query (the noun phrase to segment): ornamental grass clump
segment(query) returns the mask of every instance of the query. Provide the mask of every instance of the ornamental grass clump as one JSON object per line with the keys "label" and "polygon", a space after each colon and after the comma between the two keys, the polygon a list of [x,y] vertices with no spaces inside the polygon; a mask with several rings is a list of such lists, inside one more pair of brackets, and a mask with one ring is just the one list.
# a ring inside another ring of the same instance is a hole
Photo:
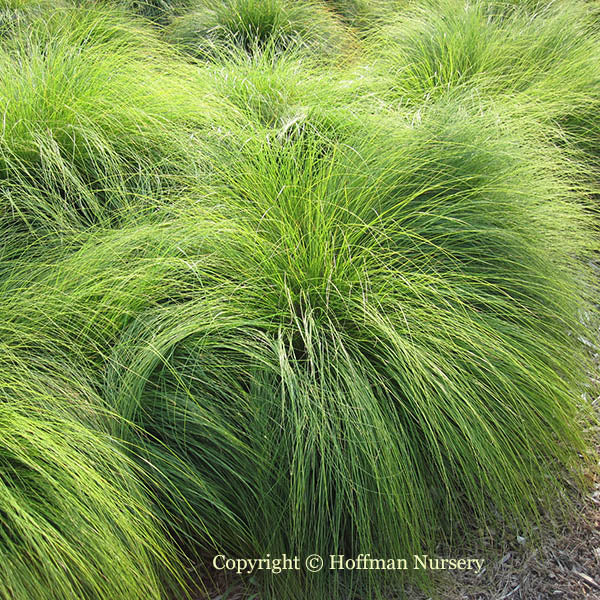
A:
{"label": "ornamental grass clump", "polygon": [[371,46],[381,78],[382,94],[392,102],[416,107],[446,97],[460,98],[462,102],[480,105],[494,100],[513,104],[507,111],[521,110],[524,114],[561,127],[567,139],[587,151],[589,159],[598,166],[597,144],[600,137],[596,117],[599,107],[600,40],[597,25],[598,10],[593,4],[576,0],[572,2],[505,2],[493,0],[432,0],[423,4],[415,4],[398,13],[395,21],[372,34]]}
{"label": "ornamental grass clump", "polygon": [[[421,124],[370,120],[364,125],[323,132],[307,121],[279,136],[257,136],[223,174],[222,188],[212,188],[233,227],[217,254],[229,262],[224,282],[203,271],[203,258],[188,257],[202,288],[183,302],[158,306],[135,318],[112,349],[106,387],[108,405],[152,434],[147,445],[150,456],[162,452],[156,438],[170,450],[159,469],[188,500],[194,498],[211,539],[201,540],[201,546],[239,556],[283,553],[406,556],[432,551],[438,542],[465,533],[465,514],[471,523],[488,523],[500,515],[524,526],[556,497],[564,467],[573,467],[585,445],[577,420],[586,359],[577,338],[579,310],[585,306],[586,274],[579,261],[593,248],[589,220],[567,182],[556,177],[555,168],[569,169],[552,150],[535,149],[509,125],[499,129],[493,118],[480,118],[452,106],[425,114]],[[342,597],[356,589],[376,599],[387,577],[327,572],[323,577],[263,577],[264,594],[271,598]],[[176,463],[173,453],[195,470],[194,478]],[[195,218],[183,207],[179,219]]]}
{"label": "ornamental grass clump", "polygon": [[[91,600],[115,598],[126,600],[163,600],[166,589],[160,577],[167,577],[175,561],[171,544],[154,517],[138,480],[135,466],[107,435],[95,432],[55,413],[43,410],[35,403],[15,399],[27,395],[27,381],[14,382],[13,397],[0,403],[0,595],[3,600],[16,599],[57,600],[72,599]],[[7,395],[6,380],[3,376],[3,396]]]}
{"label": "ornamental grass clump", "polygon": [[338,56],[351,44],[349,34],[341,23],[321,3],[311,0],[304,2],[296,2],[292,0],[219,0],[215,2],[201,0],[187,13],[174,19],[167,30],[167,38],[191,55],[201,59],[218,59],[236,49],[241,49],[250,54],[255,54],[267,50],[277,55],[287,51],[303,50],[326,62],[331,56]]}
{"label": "ornamental grass clump", "polygon": [[[376,116],[312,112],[279,135],[250,117],[242,129],[245,145],[222,149],[208,188],[199,180],[196,193],[113,231],[94,231],[56,249],[38,270],[19,258],[4,279],[3,338],[16,356],[35,356],[35,336],[24,345],[22,331],[37,332],[37,341],[51,340],[56,355],[72,356],[92,383],[102,409],[118,415],[112,434],[127,441],[148,477],[158,513],[186,547],[187,555],[203,558],[222,552],[235,556],[335,554],[401,556],[433,552],[437,544],[502,517],[523,528],[551,504],[586,448],[579,422],[586,357],[577,338],[582,329],[578,312],[588,305],[585,260],[594,245],[585,198],[577,192],[575,166],[563,160],[558,149],[540,145],[531,122],[478,115],[454,104],[423,110],[419,120],[390,112]],[[276,577],[257,574],[264,598],[348,597],[353,592],[382,599],[386,585],[399,581],[382,573],[329,571],[319,576],[293,572]],[[20,272],[30,279],[18,288]]]}
{"label": "ornamental grass clump", "polygon": [[[592,74],[598,60],[597,34],[592,19],[594,13],[584,1],[547,3],[537,10],[522,4],[512,5],[492,0],[477,0],[471,3],[460,0],[433,0],[421,6],[416,5],[399,12],[395,21],[373,34],[374,51],[383,60],[382,69],[389,69],[389,82],[394,99],[417,103],[455,92],[462,87],[475,86],[483,95],[524,93],[529,90],[533,97],[537,91],[558,96],[559,91],[573,95],[592,91],[595,80]],[[546,100],[543,94],[538,100]]]}
{"label": "ornamental grass clump", "polygon": [[41,17],[22,29],[0,48],[0,65],[3,75],[0,85],[0,109],[4,115],[0,137],[0,218],[9,218],[33,230],[48,230],[111,223],[122,210],[142,206],[147,198],[169,192],[175,194],[202,170],[203,143],[218,126],[217,112],[198,79],[188,79],[189,71],[153,33],[121,13],[93,8],[58,11],[49,17]]}

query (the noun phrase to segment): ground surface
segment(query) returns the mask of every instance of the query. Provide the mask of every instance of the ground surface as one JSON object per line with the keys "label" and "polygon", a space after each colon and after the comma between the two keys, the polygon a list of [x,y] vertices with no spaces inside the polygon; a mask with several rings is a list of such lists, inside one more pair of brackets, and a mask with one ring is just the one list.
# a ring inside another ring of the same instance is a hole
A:
{"label": "ground surface", "polygon": [[[494,561],[488,563],[480,575],[465,574],[441,580],[438,595],[431,600],[600,600],[600,484],[596,482],[594,491],[581,500],[578,513],[553,535],[545,536],[543,544],[535,549],[527,547],[527,540],[523,543],[506,541],[502,545],[501,555]],[[426,600],[426,596],[416,594],[408,596],[407,600]],[[493,539],[488,539],[487,544],[494,547],[495,553],[499,550]]]}

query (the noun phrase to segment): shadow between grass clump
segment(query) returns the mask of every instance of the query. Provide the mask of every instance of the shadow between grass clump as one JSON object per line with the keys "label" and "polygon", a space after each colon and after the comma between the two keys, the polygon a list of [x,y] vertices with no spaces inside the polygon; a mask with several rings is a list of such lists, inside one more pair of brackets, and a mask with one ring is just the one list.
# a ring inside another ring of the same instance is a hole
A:
{"label": "shadow between grass clump", "polygon": [[119,4],[143,17],[147,18],[161,25],[166,25],[174,15],[178,14],[188,9],[194,4],[194,0],[121,0]]}
{"label": "shadow between grass clump", "polygon": [[392,16],[394,12],[404,7],[407,1],[399,0],[325,0],[324,3],[333,11],[341,17],[343,21],[354,27],[360,32],[371,30],[382,23],[383,19]]}

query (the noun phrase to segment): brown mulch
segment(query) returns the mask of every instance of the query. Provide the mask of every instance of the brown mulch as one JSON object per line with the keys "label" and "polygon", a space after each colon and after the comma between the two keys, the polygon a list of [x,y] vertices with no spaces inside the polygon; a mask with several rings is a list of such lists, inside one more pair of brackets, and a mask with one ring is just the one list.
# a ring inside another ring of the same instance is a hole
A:
{"label": "brown mulch", "polygon": [[[545,534],[539,544],[529,548],[526,539],[505,540],[494,551],[497,555],[493,560],[487,560],[482,573],[462,572],[440,578],[435,596],[429,597],[416,592],[407,594],[406,600],[492,600],[600,600],[600,483],[596,483],[593,492],[581,499],[578,513],[567,523],[551,534]],[[492,545],[494,540],[482,540],[483,544]]]}

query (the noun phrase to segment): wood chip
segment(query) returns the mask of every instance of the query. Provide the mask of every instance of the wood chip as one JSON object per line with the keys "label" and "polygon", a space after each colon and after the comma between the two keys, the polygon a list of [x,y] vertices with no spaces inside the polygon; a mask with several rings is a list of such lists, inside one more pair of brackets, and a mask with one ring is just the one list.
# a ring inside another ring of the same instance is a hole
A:
{"label": "wood chip", "polygon": [[586,574],[578,571],[573,570],[573,573],[580,577],[582,579],[587,583],[596,589],[600,589],[600,584],[597,583],[593,578]]}

